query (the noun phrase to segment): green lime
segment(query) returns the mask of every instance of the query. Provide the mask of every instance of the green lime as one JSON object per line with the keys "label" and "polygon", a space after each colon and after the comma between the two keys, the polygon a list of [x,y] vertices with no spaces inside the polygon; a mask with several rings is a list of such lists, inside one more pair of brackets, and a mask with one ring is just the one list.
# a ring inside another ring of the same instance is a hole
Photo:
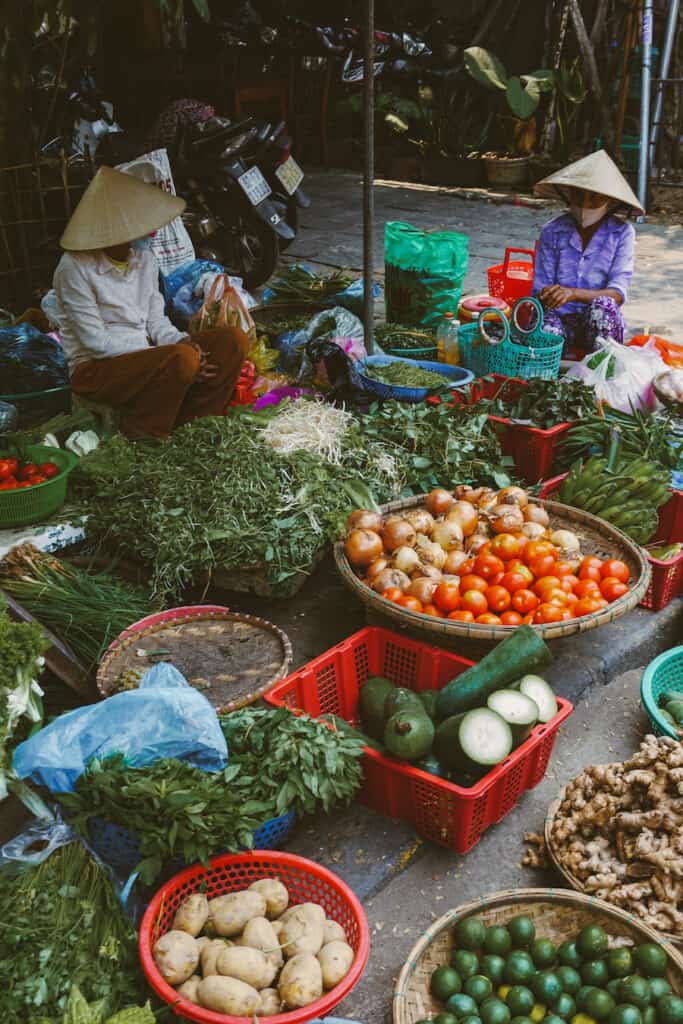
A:
{"label": "green lime", "polygon": [[486,931],[485,927],[481,920],[475,917],[470,917],[458,921],[454,929],[454,935],[455,943],[458,948],[473,951],[480,949],[483,944]]}
{"label": "green lime", "polygon": [[512,1018],[511,1024],[533,1024],[533,1023],[530,1017],[522,1015],[520,1015]]}
{"label": "green lime", "polygon": [[560,964],[576,968],[580,967],[582,960],[581,956],[574,941],[566,940],[558,947],[558,957]]}
{"label": "green lime", "polygon": [[657,978],[650,978],[649,982],[652,999],[656,1002],[658,1000],[663,996],[671,993],[671,986],[665,978],[655,977]]}
{"label": "green lime", "polygon": [[633,954],[633,958],[636,966],[645,977],[662,977],[666,972],[668,961],[667,954],[661,946],[655,943],[646,943],[636,947]]}
{"label": "green lime", "polygon": [[606,962],[603,960],[588,960],[581,966],[580,971],[581,978],[584,984],[601,987],[605,987],[609,979],[609,974]]}
{"label": "green lime", "polygon": [[557,951],[553,942],[548,939],[542,938],[538,938],[531,944],[530,953],[536,967],[540,969],[547,968],[553,966],[556,960],[557,955]]}
{"label": "green lime", "polygon": [[626,947],[619,947],[609,951],[606,957],[606,963],[611,978],[624,978],[633,972],[633,957],[630,949]]}
{"label": "green lime", "polygon": [[562,993],[562,985],[559,978],[555,972],[549,970],[545,970],[536,974],[531,981],[531,987],[538,1000],[547,1005],[554,1003]]}
{"label": "green lime", "polygon": [[523,951],[517,950],[509,955],[505,964],[504,977],[506,981],[513,985],[518,984],[527,984],[534,976],[536,972],[533,962],[529,954]]}
{"label": "green lime", "polygon": [[594,986],[583,985],[576,995],[576,1003],[579,1011],[583,1012],[585,1008],[585,1001],[589,993],[593,990]]}
{"label": "green lime", "polygon": [[528,987],[521,985],[515,985],[510,988],[506,998],[506,1002],[513,1016],[526,1016],[531,1013],[535,1004],[535,999],[533,993]]}
{"label": "green lime", "polygon": [[468,995],[472,997],[477,1004],[492,995],[493,987],[490,979],[482,975],[473,975],[464,982],[463,991]]}
{"label": "green lime", "polygon": [[503,981],[505,966],[505,962],[503,958],[499,956],[489,954],[482,957],[480,963],[480,973],[489,978],[495,987]]}
{"label": "green lime", "polygon": [[462,1018],[460,1024],[481,1024],[481,1019],[476,1015],[467,1015],[466,1017]]}
{"label": "green lime", "polygon": [[609,993],[617,1002],[619,999],[619,995],[621,984],[622,978],[612,978],[607,984],[606,989]]}
{"label": "green lime", "polygon": [[561,983],[563,992],[568,993],[573,996],[578,992],[582,984],[581,978],[579,973],[575,968],[563,965],[557,968],[555,972]]}
{"label": "green lime", "polygon": [[646,979],[637,975],[631,975],[621,981],[619,992],[619,1001],[624,1004],[634,1005],[643,1011],[651,1002],[651,993],[649,984]]}
{"label": "green lime", "polygon": [[608,1024],[642,1024],[642,1018],[641,1011],[635,1005],[620,1004],[613,1009],[608,1019]]}
{"label": "green lime", "polygon": [[441,1012],[434,1018],[432,1024],[457,1024],[457,1018],[452,1014],[448,1012]]}
{"label": "green lime", "polygon": [[606,931],[600,925],[588,925],[581,930],[576,939],[576,945],[578,952],[583,959],[592,960],[604,956],[608,950],[608,937]]}
{"label": "green lime", "polygon": [[559,1016],[553,1013],[552,1013],[545,1016],[543,1020],[543,1024],[565,1024],[564,1020]]}
{"label": "green lime", "polygon": [[570,1024],[597,1024],[597,1022],[586,1013],[580,1012],[574,1016],[571,1020]]}
{"label": "green lime", "polygon": [[577,1010],[575,1001],[571,995],[566,992],[562,992],[551,1008],[553,1013],[565,1020],[569,1020],[576,1014]]}
{"label": "green lime", "polygon": [[479,972],[479,959],[475,952],[463,949],[458,949],[453,951],[451,958],[451,965],[460,975],[463,981]]}
{"label": "green lime", "polygon": [[657,1024],[657,1012],[655,1007],[651,1005],[646,1008],[642,1013],[643,1020],[643,1024]]}
{"label": "green lime", "polygon": [[616,1005],[615,999],[609,993],[603,989],[595,988],[586,995],[585,1002],[585,1012],[596,1020],[600,1020],[609,1016]]}
{"label": "green lime", "polygon": [[483,1024],[510,1024],[511,1020],[511,1014],[509,1009],[505,1002],[498,998],[493,996],[483,1001],[479,1008],[479,1014]]}
{"label": "green lime", "polygon": [[458,972],[451,967],[441,966],[435,969],[431,975],[430,988],[431,994],[437,999],[444,1002],[453,994],[461,991],[462,987],[462,982]]}
{"label": "green lime", "polygon": [[446,1000],[446,1009],[458,1018],[461,1018],[470,1015],[477,1015],[477,1005],[471,997],[463,993],[455,993]]}
{"label": "green lime", "polygon": [[505,957],[509,953],[512,948],[512,940],[508,929],[499,925],[495,925],[486,929],[484,941],[484,948],[487,953],[498,955]]}
{"label": "green lime", "polygon": [[507,928],[511,937],[514,948],[529,947],[534,940],[536,933],[535,927],[532,920],[526,915],[518,915],[507,922]]}
{"label": "green lime", "polygon": [[544,1004],[536,1003],[530,1015],[533,1024],[540,1024],[540,1022],[544,1020],[547,1012],[547,1008]]}
{"label": "green lime", "polygon": [[681,1024],[683,1021],[683,999],[673,994],[666,994],[659,999],[657,1005],[657,1019],[660,1024]]}

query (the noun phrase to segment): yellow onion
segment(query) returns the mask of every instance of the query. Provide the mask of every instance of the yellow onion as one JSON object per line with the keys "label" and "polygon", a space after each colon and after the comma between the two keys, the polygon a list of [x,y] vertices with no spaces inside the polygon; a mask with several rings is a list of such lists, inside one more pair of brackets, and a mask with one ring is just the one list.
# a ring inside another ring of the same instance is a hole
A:
{"label": "yellow onion", "polygon": [[442,577],[442,571],[434,565],[425,564],[421,564],[419,568],[415,573],[411,574],[411,578],[414,579],[421,577],[428,578],[432,580],[440,581]]}
{"label": "yellow onion", "polygon": [[465,550],[471,555],[476,555],[489,539],[488,535],[483,533],[476,532],[468,538],[465,543]]}
{"label": "yellow onion", "polygon": [[403,518],[410,523],[418,534],[430,535],[435,524],[432,514],[425,508],[408,509]]}
{"label": "yellow onion", "polygon": [[420,560],[423,565],[431,565],[440,570],[444,565],[446,558],[446,553],[442,547],[437,543],[428,539],[424,534],[418,534],[416,542],[416,547]]}
{"label": "yellow onion", "polygon": [[552,544],[556,546],[562,560],[568,560],[576,558],[580,553],[580,542],[578,536],[570,530],[563,529],[559,529],[552,532],[549,538]]}
{"label": "yellow onion", "polygon": [[368,580],[371,581],[380,572],[389,567],[389,562],[388,558],[384,556],[380,556],[369,565],[366,575]]}
{"label": "yellow onion", "polygon": [[490,511],[492,528],[495,533],[516,533],[522,528],[524,521],[522,510],[518,506],[511,504],[498,504]]}
{"label": "yellow onion", "polygon": [[519,506],[521,508],[525,508],[528,503],[528,495],[520,486],[509,486],[500,490],[497,495],[499,504],[510,504]]}
{"label": "yellow onion", "polygon": [[478,508],[484,511],[489,511],[497,505],[498,499],[496,492],[489,488],[481,488],[478,496],[476,500],[476,504]]}
{"label": "yellow onion", "polygon": [[441,522],[436,524],[432,536],[434,542],[442,547],[447,552],[462,546],[464,535],[461,526],[456,522],[446,519]]}
{"label": "yellow onion", "polygon": [[412,596],[416,597],[423,605],[430,603],[435,590],[438,585],[438,581],[427,577],[419,577],[411,582],[407,592]]}
{"label": "yellow onion", "polygon": [[545,537],[547,532],[545,528],[542,524],[534,522],[526,522],[522,525],[521,532],[528,540],[539,540]]}
{"label": "yellow onion", "polygon": [[414,547],[403,546],[393,551],[392,562],[392,566],[409,575],[417,569],[420,565],[420,557]]}
{"label": "yellow onion", "polygon": [[357,529],[367,529],[379,534],[382,530],[383,526],[383,520],[381,515],[369,510],[360,509],[351,513],[346,522],[346,529],[347,533]]}
{"label": "yellow onion", "polygon": [[412,525],[401,517],[392,517],[385,522],[382,535],[384,545],[388,551],[392,552],[398,548],[405,546],[412,547],[416,544],[416,532]]}
{"label": "yellow onion", "polygon": [[449,510],[446,515],[446,519],[455,521],[459,524],[463,532],[464,536],[468,536],[475,532],[478,522],[478,513],[474,505],[466,501],[457,501]]}
{"label": "yellow onion", "polygon": [[545,508],[530,503],[523,511],[525,521],[529,522],[538,523],[547,528],[549,524],[549,516]]}
{"label": "yellow onion", "polygon": [[469,557],[467,552],[459,550],[451,550],[447,556],[443,568],[444,573],[452,575],[457,575],[462,565]]}
{"label": "yellow onion", "polygon": [[464,500],[473,503],[476,499],[472,497],[476,492],[470,485],[462,484],[456,487],[453,493],[457,501]]}
{"label": "yellow onion", "polygon": [[445,514],[454,503],[455,499],[450,492],[442,488],[437,488],[428,493],[425,499],[425,505],[427,509],[433,516],[437,516]]}
{"label": "yellow onion", "polygon": [[383,554],[382,538],[373,531],[365,529],[358,529],[351,532],[345,542],[345,551],[348,559],[353,567],[364,567],[369,565]]}
{"label": "yellow onion", "polygon": [[390,588],[397,588],[404,592],[408,589],[411,581],[407,575],[399,570],[391,568],[386,568],[376,575],[371,584],[373,590],[381,594]]}

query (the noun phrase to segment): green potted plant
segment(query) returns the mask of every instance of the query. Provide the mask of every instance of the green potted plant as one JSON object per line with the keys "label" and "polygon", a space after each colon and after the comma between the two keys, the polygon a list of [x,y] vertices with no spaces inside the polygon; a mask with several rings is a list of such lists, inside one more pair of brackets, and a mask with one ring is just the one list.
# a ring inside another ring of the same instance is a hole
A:
{"label": "green potted plant", "polygon": [[490,185],[505,187],[515,187],[526,183],[528,175],[529,156],[533,152],[536,140],[536,122],[535,115],[542,93],[552,91],[556,82],[553,70],[543,69],[526,74],[509,76],[501,60],[483,47],[469,47],[464,52],[465,67],[472,78],[492,92],[497,94],[497,119],[506,151],[487,153],[483,157],[487,179]]}

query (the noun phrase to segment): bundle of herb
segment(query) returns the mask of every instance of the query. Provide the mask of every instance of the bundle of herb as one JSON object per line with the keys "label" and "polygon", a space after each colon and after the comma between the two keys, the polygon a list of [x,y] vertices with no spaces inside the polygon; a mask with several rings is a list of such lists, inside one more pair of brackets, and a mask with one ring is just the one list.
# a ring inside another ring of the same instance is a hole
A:
{"label": "bundle of herb", "polygon": [[61,1017],[65,1011],[72,985],[77,985],[87,1001],[106,999],[109,1014],[142,1000],[144,983],[139,963],[135,931],[125,917],[106,872],[94,861],[80,842],[75,841],[58,848],[41,864],[16,871],[7,867],[0,874],[0,1019],[4,1022],[34,1021],[43,1017]]}
{"label": "bundle of herb", "polygon": [[31,1024],[155,1024],[156,1018],[148,1002],[143,1006],[128,1007],[111,1015],[109,1000],[105,998],[89,1004],[78,987],[74,984],[71,989],[63,1013],[58,1019],[43,1017],[38,1018]]}
{"label": "bundle of herb", "polygon": [[526,423],[534,427],[546,429],[562,423],[575,422],[596,413],[596,398],[594,389],[579,380],[565,377],[552,380],[533,378],[522,388],[512,379],[506,380],[491,399],[477,401],[477,407],[495,415]]}
{"label": "bundle of herb", "polygon": [[683,448],[674,433],[675,417],[647,411],[634,410],[630,415],[611,408],[604,408],[601,413],[594,412],[586,416],[569,431],[561,450],[561,465],[566,468],[578,459],[594,452],[607,453],[612,432],[616,429],[620,436],[620,451],[623,456],[641,457],[646,460],[653,461],[670,470],[683,470]]}
{"label": "bundle of herb", "polygon": [[6,797],[8,778],[11,768],[11,751],[18,741],[26,737],[22,734],[42,719],[42,690],[37,681],[44,662],[43,655],[48,646],[38,625],[11,621],[5,603],[0,598],[0,801]]}
{"label": "bundle of herb", "polygon": [[304,715],[298,717],[287,709],[247,708],[220,718],[228,744],[230,762],[222,772],[209,773],[181,761],[163,758],[144,768],[131,768],[119,754],[102,761],[93,760],[78,781],[73,793],[57,794],[73,826],[84,832],[92,815],[126,827],[138,836],[144,860],[138,865],[142,881],[149,884],[158,876],[164,862],[181,856],[188,864],[200,859],[205,865],[213,853],[253,848],[253,832],[269,820],[292,809],[301,814],[330,809],[338,803],[349,802],[361,784],[362,742],[329,729],[326,725]]}
{"label": "bundle of herb", "polygon": [[41,623],[67,644],[88,669],[94,667],[110,643],[125,629],[151,611],[149,596],[141,589],[102,572],[90,573],[41,552],[29,544],[11,550],[0,564],[0,586],[11,595]]}
{"label": "bundle of herb", "polygon": [[388,385],[409,388],[425,388],[432,390],[447,388],[451,382],[446,376],[433,371],[427,370],[416,364],[412,364],[408,361],[401,360],[384,365],[375,365],[365,366],[362,372],[367,376]]}
{"label": "bundle of herb", "polygon": [[309,302],[313,303],[336,295],[348,288],[354,282],[354,277],[346,271],[338,270],[327,276],[318,275],[299,265],[292,265],[282,270],[270,287],[272,294],[270,301],[275,302]]}
{"label": "bundle of herb", "polygon": [[408,355],[411,351],[428,348],[436,348],[436,339],[433,333],[423,329],[391,323],[375,324],[375,337],[380,347],[386,351],[390,350],[403,351]]}

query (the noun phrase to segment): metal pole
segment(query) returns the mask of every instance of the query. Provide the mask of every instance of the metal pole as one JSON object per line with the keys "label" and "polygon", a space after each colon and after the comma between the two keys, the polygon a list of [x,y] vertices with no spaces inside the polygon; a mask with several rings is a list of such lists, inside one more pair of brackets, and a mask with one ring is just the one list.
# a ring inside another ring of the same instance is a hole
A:
{"label": "metal pole", "polygon": [[641,86],[640,139],[638,181],[638,194],[642,207],[646,206],[648,186],[648,164],[650,120],[651,62],[653,10],[653,0],[644,0],[642,23],[642,63]]}
{"label": "metal pole", "polygon": [[366,349],[370,355],[374,349],[374,310],[373,287],[374,251],[374,111],[375,103],[374,84],[374,0],[365,0],[364,54],[364,154],[363,207],[363,276],[364,314],[364,338]]}
{"label": "metal pole", "polygon": [[650,164],[654,167],[655,155],[663,104],[664,82],[668,75],[676,32],[679,8],[679,0],[670,0],[658,78],[656,84],[654,111],[650,137],[650,152],[649,156]]}

